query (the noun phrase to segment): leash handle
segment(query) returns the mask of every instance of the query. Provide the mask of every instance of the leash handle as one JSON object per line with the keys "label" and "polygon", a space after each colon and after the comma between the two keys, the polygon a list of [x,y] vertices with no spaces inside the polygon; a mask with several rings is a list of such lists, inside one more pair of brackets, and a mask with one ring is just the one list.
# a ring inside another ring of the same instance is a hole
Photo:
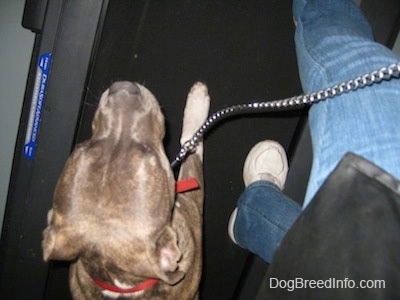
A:
{"label": "leash handle", "polygon": [[275,111],[294,110],[302,108],[309,105],[353,91],[378,83],[382,81],[400,77],[400,62],[398,62],[355,78],[337,85],[315,92],[284,99],[265,102],[256,102],[252,103],[235,105],[219,110],[210,116],[190,139],[183,144],[179,152],[171,163],[172,168],[177,168],[180,164],[190,152],[194,151],[206,132],[211,127],[217,122],[227,117],[237,114],[262,111],[265,112]]}

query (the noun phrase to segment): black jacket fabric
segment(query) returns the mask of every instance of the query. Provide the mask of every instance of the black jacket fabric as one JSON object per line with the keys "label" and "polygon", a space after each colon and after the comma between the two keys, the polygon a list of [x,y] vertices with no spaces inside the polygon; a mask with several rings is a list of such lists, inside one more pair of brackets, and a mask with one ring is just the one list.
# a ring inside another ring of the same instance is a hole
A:
{"label": "black jacket fabric", "polygon": [[329,177],[287,234],[275,254],[267,273],[269,299],[400,299],[400,182],[390,175],[368,161],[352,153],[348,153]]}

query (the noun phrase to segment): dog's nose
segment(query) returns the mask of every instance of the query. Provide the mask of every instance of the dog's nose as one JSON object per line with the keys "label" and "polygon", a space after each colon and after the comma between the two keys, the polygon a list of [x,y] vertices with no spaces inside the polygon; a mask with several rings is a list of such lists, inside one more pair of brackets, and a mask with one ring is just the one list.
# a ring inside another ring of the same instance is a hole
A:
{"label": "dog's nose", "polygon": [[140,92],[139,86],[134,83],[127,81],[120,81],[112,84],[109,89],[109,94],[118,93],[116,92],[122,91],[122,90],[127,92],[130,94],[139,94]]}

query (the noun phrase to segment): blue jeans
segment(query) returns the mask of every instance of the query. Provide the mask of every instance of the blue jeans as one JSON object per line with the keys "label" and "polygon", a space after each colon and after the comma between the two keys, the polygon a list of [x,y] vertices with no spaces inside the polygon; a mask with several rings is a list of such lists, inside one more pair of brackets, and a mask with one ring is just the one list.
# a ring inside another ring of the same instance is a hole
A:
{"label": "blue jeans", "polygon": [[[395,177],[400,178],[400,104],[400,80],[393,79],[353,92],[348,93],[313,105],[309,112],[309,121],[313,150],[313,164],[304,203],[305,208],[316,192],[346,152],[350,151],[362,156],[390,173]],[[350,0],[294,0],[293,13],[297,24],[295,36],[296,50],[300,77],[304,93],[317,91],[400,61],[399,57],[383,46],[374,42],[371,28],[357,6]],[[256,189],[249,186],[240,198],[238,204],[238,212],[234,228],[234,235],[239,245],[257,254],[269,262],[277,246],[296,218],[292,216],[300,213],[300,209],[281,192],[277,193],[266,186],[259,184]],[[281,204],[285,209],[278,208],[274,205],[265,205],[260,202],[272,202]],[[277,221],[272,227],[268,221],[272,218]],[[250,200],[256,195],[260,198],[258,202]],[[248,214],[252,211],[263,211],[257,214]],[[266,220],[252,220],[260,217]],[[254,235],[254,237],[244,237],[247,235]]]}
{"label": "blue jeans", "polygon": [[242,194],[238,201],[238,209],[234,229],[234,235],[236,240],[239,245],[258,255],[267,262],[271,261],[274,251],[279,244],[283,237],[301,212],[301,206],[283,194],[279,187],[268,181],[256,181],[249,185]]}

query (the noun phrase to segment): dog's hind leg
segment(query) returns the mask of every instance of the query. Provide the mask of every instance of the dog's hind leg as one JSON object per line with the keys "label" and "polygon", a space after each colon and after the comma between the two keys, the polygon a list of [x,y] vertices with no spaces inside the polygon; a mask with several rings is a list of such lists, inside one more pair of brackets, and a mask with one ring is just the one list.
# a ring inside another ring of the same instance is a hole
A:
{"label": "dog's hind leg", "polygon": [[[210,104],[210,98],[208,94],[208,90],[206,85],[200,82],[196,82],[192,87],[188,95],[184,112],[183,124],[181,137],[180,141],[181,145],[182,145],[192,137],[200,127],[206,120],[208,116]],[[203,156],[203,145],[201,141],[196,148],[196,152],[202,160]]]}

